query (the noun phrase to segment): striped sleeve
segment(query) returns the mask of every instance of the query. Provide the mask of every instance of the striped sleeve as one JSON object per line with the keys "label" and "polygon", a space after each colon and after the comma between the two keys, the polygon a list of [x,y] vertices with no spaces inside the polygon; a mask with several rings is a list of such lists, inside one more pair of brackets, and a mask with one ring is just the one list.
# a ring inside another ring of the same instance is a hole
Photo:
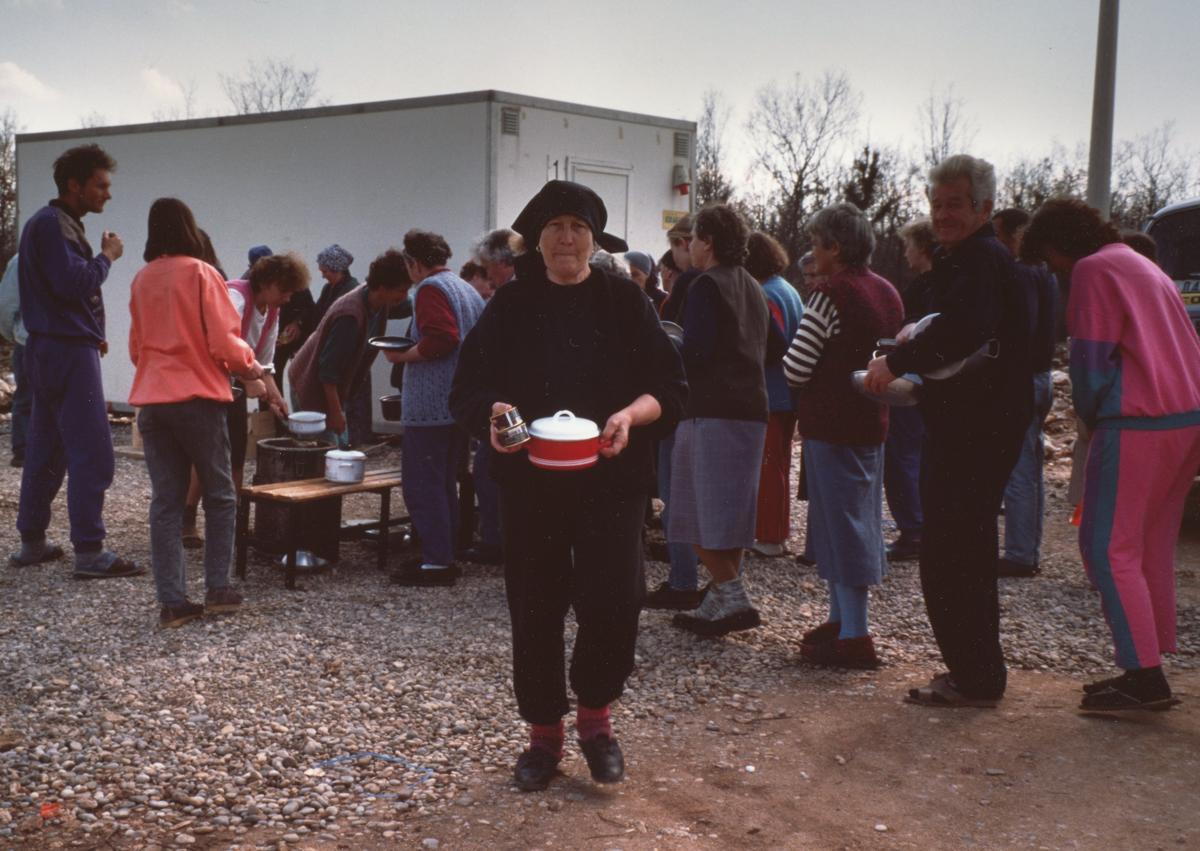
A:
{"label": "striped sleeve", "polygon": [[823,292],[816,292],[810,298],[796,333],[783,360],[784,373],[788,384],[793,387],[801,387],[810,380],[826,343],[832,337],[840,332],[840,321],[834,304]]}

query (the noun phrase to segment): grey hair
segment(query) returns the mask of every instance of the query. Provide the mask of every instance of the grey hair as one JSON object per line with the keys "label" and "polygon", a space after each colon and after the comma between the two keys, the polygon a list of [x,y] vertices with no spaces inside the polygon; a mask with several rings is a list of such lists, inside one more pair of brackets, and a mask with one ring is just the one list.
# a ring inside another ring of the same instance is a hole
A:
{"label": "grey hair", "polygon": [[488,232],[479,237],[473,245],[471,251],[472,255],[479,261],[483,263],[490,263],[495,262],[513,264],[517,254],[515,238],[518,234],[507,228],[500,228]]}
{"label": "grey hair", "polygon": [[996,192],[996,178],[994,166],[985,160],[967,155],[961,154],[948,157],[932,167],[928,175],[929,188],[962,178],[967,178],[970,195],[974,209],[978,209],[981,204],[987,201],[995,202]]}
{"label": "grey hair", "polygon": [[840,261],[847,266],[863,266],[868,263],[875,246],[875,238],[870,222],[858,207],[848,202],[841,202],[824,207],[814,215],[807,228],[810,235],[825,248],[837,243],[840,248]]}
{"label": "grey hair", "polygon": [[628,262],[624,258],[601,249],[597,249],[588,261],[590,266],[615,275],[626,278],[631,278]]}

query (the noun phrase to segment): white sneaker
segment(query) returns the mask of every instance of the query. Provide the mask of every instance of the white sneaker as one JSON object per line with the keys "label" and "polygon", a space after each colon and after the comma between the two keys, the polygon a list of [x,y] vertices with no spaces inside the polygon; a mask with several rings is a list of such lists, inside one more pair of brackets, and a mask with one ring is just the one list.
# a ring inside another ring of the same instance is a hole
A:
{"label": "white sneaker", "polygon": [[783,544],[757,541],[749,548],[752,552],[761,557],[778,557],[785,554],[786,550]]}

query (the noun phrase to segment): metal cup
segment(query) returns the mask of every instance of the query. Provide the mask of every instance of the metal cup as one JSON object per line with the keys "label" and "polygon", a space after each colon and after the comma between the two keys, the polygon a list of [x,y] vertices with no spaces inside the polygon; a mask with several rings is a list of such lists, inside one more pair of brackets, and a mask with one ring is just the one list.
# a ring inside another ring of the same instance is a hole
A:
{"label": "metal cup", "polygon": [[497,439],[500,444],[506,448],[512,448],[523,444],[531,440],[528,428],[524,422],[520,422],[515,425],[501,429],[497,428]]}
{"label": "metal cup", "polygon": [[516,407],[511,406],[500,413],[492,415],[491,420],[498,431],[502,431],[518,425],[524,425],[524,420]]}

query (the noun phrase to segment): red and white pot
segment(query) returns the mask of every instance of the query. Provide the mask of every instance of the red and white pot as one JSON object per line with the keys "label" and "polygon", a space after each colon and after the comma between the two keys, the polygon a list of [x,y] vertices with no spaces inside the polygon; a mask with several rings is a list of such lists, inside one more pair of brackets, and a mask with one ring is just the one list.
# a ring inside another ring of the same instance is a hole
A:
{"label": "red and white pot", "polygon": [[530,440],[526,445],[530,461],[536,466],[546,469],[559,470],[576,470],[591,467],[597,462],[600,439],[600,431],[596,423],[590,420],[576,417],[571,411],[562,410],[551,416],[535,420],[529,427]]}

